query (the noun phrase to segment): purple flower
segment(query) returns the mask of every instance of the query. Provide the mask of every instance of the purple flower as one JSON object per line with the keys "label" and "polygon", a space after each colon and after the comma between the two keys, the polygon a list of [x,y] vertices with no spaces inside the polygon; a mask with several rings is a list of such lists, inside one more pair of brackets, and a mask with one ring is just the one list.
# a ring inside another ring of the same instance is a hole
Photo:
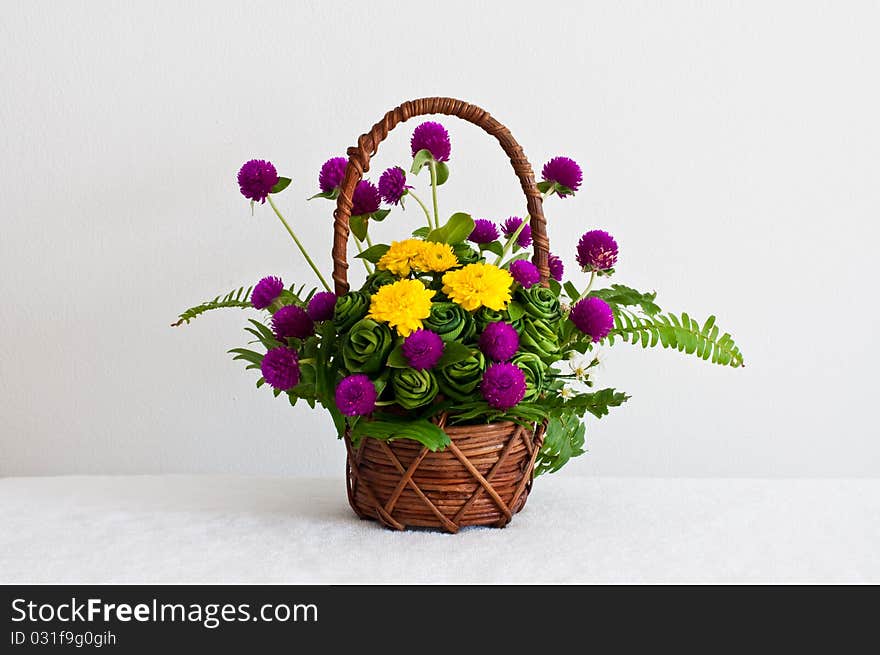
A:
{"label": "purple flower", "polygon": [[479,346],[481,350],[489,359],[500,362],[509,360],[517,351],[519,347],[519,337],[512,325],[500,321],[488,323],[479,338]]}
{"label": "purple flower", "polygon": [[336,294],[326,291],[317,293],[310,299],[307,310],[308,314],[312,321],[318,322],[332,319],[337,299]]}
{"label": "purple flower", "polygon": [[[502,231],[505,237],[510,238],[516,231],[524,219],[516,217],[509,217],[502,225]],[[517,244],[522,248],[527,248],[532,244],[531,227],[527,223],[520,233],[517,239]]]}
{"label": "purple flower", "polygon": [[334,157],[326,161],[321,167],[318,178],[320,190],[324,193],[329,193],[341,185],[348,160],[344,157]]}
{"label": "purple flower", "polygon": [[273,186],[278,182],[278,176],[275,168],[269,161],[253,159],[247,162],[241,167],[237,177],[241,193],[250,200],[264,203]]}
{"label": "purple flower", "polygon": [[483,397],[491,407],[503,410],[511,408],[523,399],[526,391],[525,375],[519,367],[511,363],[494,363],[489,366],[484,373],[480,387]]}
{"label": "purple flower", "polygon": [[607,336],[614,324],[613,314],[609,305],[599,297],[589,297],[579,301],[572,307],[569,318],[579,330],[592,337],[592,341],[597,342]]}
{"label": "purple flower", "polygon": [[564,274],[564,265],[561,259],[557,256],[551,253],[548,255],[548,264],[551,277],[558,282],[561,282]]}
{"label": "purple flower", "polygon": [[592,230],[582,236],[577,245],[577,260],[584,271],[602,271],[613,268],[617,260],[618,254],[618,246],[614,238],[607,232],[600,230]]}
{"label": "purple flower", "polygon": [[403,354],[410,366],[415,369],[422,370],[434,368],[443,353],[444,344],[440,336],[436,333],[427,329],[418,329],[409,334],[404,341],[402,347]]}
{"label": "purple flower", "polygon": [[582,171],[579,165],[573,160],[567,157],[554,157],[545,164],[542,170],[542,176],[543,180],[554,183],[560,186],[570,189],[571,193],[556,190],[557,195],[563,198],[576,192],[580,186],[583,178]]}
{"label": "purple flower", "polygon": [[474,228],[468,238],[468,240],[474,243],[481,244],[489,243],[499,238],[499,232],[495,223],[486,219],[478,219],[474,221]]}
{"label": "purple flower", "polygon": [[364,374],[353,374],[340,381],[335,390],[335,402],[341,413],[347,416],[358,416],[370,414],[374,410],[377,397],[375,386],[368,376]]}
{"label": "purple flower", "polygon": [[451,150],[451,146],[449,136],[447,131],[441,124],[431,121],[427,121],[415,128],[411,140],[411,149],[413,157],[421,150],[426,149],[430,151],[435,160],[444,162],[448,161]]}
{"label": "purple flower", "polygon": [[251,301],[254,308],[262,310],[266,308],[276,300],[284,288],[283,282],[279,277],[269,276],[262,279],[257,283],[253,290],[251,297]]}
{"label": "purple flower", "polygon": [[386,203],[397,205],[408,189],[413,187],[406,185],[406,175],[402,168],[398,167],[390,167],[380,177],[378,185],[378,189],[382,198]]}
{"label": "purple flower", "polygon": [[300,371],[297,352],[287,347],[277,347],[269,350],[263,358],[261,364],[261,372],[263,377],[273,388],[285,391],[297,385],[300,379]]}
{"label": "purple flower", "polygon": [[376,186],[371,182],[367,180],[361,180],[357,185],[353,194],[351,216],[357,216],[374,213],[380,208],[380,195]]}
{"label": "purple flower", "polygon": [[510,264],[509,271],[514,278],[523,288],[529,288],[540,281],[540,274],[536,266],[527,260],[517,260]]}
{"label": "purple flower", "polygon": [[304,339],[314,334],[314,325],[312,320],[303,308],[295,305],[287,305],[279,309],[274,314],[272,318],[272,326],[275,335],[281,342],[290,337]]}

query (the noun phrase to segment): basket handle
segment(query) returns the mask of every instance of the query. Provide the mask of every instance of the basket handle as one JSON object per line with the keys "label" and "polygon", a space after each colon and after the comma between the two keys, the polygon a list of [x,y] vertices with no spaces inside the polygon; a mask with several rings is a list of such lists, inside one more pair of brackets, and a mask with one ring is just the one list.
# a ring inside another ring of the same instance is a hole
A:
{"label": "basket handle", "polygon": [[371,157],[375,155],[379,145],[394,127],[412,117],[430,114],[442,114],[456,116],[472,123],[496,138],[509,158],[526,197],[534,248],[533,262],[539,270],[542,283],[546,285],[549,277],[548,259],[549,245],[542,205],[542,196],[536,185],[532,169],[521,148],[508,129],[480,107],[453,98],[429,97],[405,102],[389,112],[367,132],[358,138],[357,146],[349,147],[347,151],[349,158],[334,213],[333,276],[337,295],[345,294],[349,289],[347,277],[347,245],[353,193],[357,184],[368,170]]}

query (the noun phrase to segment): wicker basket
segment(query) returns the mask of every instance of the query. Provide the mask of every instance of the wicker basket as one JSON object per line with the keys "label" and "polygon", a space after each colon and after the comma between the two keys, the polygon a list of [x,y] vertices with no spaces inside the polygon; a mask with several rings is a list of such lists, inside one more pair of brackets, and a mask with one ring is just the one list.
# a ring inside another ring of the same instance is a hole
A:
{"label": "wicker basket", "polygon": [[[390,442],[364,438],[355,449],[348,435],[344,435],[347,451],[346,476],[350,505],[361,518],[377,520],[389,528],[425,527],[445,530],[454,534],[461,527],[475,525],[504,527],[524,505],[531,487],[535,460],[543,439],[545,425],[528,428],[509,422],[468,426],[445,426],[446,416],[442,414],[437,421],[452,441],[444,451],[432,452],[414,440],[400,439]],[[355,187],[369,167],[370,160],[391,129],[412,117],[429,114],[442,114],[456,116],[475,124],[497,139],[510,160],[526,197],[534,248],[533,261],[540,271],[542,284],[547,284],[549,246],[540,192],[537,188],[531,166],[507,128],[477,106],[451,98],[432,97],[405,102],[389,112],[347,152],[349,159],[334,214],[333,275],[336,293],[343,294],[349,291],[347,253],[352,197]]]}

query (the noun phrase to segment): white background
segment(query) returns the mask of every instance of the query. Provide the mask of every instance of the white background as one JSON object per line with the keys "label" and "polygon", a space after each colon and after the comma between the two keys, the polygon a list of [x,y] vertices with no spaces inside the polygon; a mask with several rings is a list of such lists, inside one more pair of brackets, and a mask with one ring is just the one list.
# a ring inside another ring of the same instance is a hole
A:
{"label": "white background", "polygon": [[[587,228],[608,228],[622,245],[617,280],[659,294],[660,305],[701,318],[713,312],[746,353],[746,369],[722,369],[673,352],[614,347],[600,381],[632,393],[628,405],[589,427],[589,451],[562,475],[685,476],[878,476],[880,445],[876,425],[877,306],[874,256],[880,231],[880,128],[878,3],[475,3],[335,2],[4,3],[0,27],[0,189],[3,201],[0,270],[0,475],[161,472],[339,475],[344,457],[327,415],[276,400],[224,352],[245,342],[245,311],[216,312],[180,329],[168,327],[181,309],[268,274],[314,281],[267,205],[251,215],[235,184],[235,171],[249,157],[268,157],[295,182],[278,200],[329,275],[331,204],[304,200],[315,191],[317,169],[401,100],[428,95],[453,95],[483,106],[512,129],[536,168],[551,155],[570,154],[586,169],[583,189],[574,200],[547,202],[551,241],[574,277],[573,243]],[[441,197],[441,210],[499,219],[523,210],[516,179],[495,141],[471,125],[445,117],[453,139],[452,176]],[[374,181],[386,166],[406,161],[413,121],[394,130],[371,169]],[[383,235],[401,234],[419,221],[415,208],[387,219]]]}

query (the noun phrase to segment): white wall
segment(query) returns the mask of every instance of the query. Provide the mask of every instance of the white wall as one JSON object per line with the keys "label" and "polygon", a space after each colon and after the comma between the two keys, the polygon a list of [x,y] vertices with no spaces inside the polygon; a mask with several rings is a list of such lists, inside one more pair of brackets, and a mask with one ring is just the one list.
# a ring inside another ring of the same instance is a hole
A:
{"label": "white wall", "polygon": [[[590,450],[566,474],[714,476],[880,475],[880,450],[875,411],[878,311],[874,260],[880,231],[878,45],[879,4],[875,3],[441,3],[337,2],[5,3],[0,28],[0,187],[4,204],[0,249],[0,475],[157,472],[235,472],[259,474],[340,474],[344,456],[328,418],[254,390],[255,375],[223,353],[245,341],[245,312],[215,313],[181,329],[167,327],[181,309],[216,294],[276,272],[288,280],[313,281],[266,205],[252,217],[234,182],[239,165],[253,156],[268,157],[295,182],[278,200],[329,271],[331,205],[305,199],[316,185],[317,169],[400,100],[427,95],[454,95],[486,107],[511,128],[536,167],[553,154],[570,154],[584,165],[587,180],[577,199],[547,204],[551,239],[573,271],[572,244],[586,228],[606,227],[622,244],[618,281],[659,291],[662,306],[704,317],[711,312],[737,338],[747,358],[745,370],[720,369],[678,354],[616,346],[602,380],[632,393],[629,405],[590,427]],[[441,207],[499,219],[522,209],[518,185],[499,148],[475,127],[444,118],[454,140],[451,177]],[[374,164],[374,173],[406,159],[410,123],[394,132]],[[389,218],[386,235],[418,222],[413,211]]]}

